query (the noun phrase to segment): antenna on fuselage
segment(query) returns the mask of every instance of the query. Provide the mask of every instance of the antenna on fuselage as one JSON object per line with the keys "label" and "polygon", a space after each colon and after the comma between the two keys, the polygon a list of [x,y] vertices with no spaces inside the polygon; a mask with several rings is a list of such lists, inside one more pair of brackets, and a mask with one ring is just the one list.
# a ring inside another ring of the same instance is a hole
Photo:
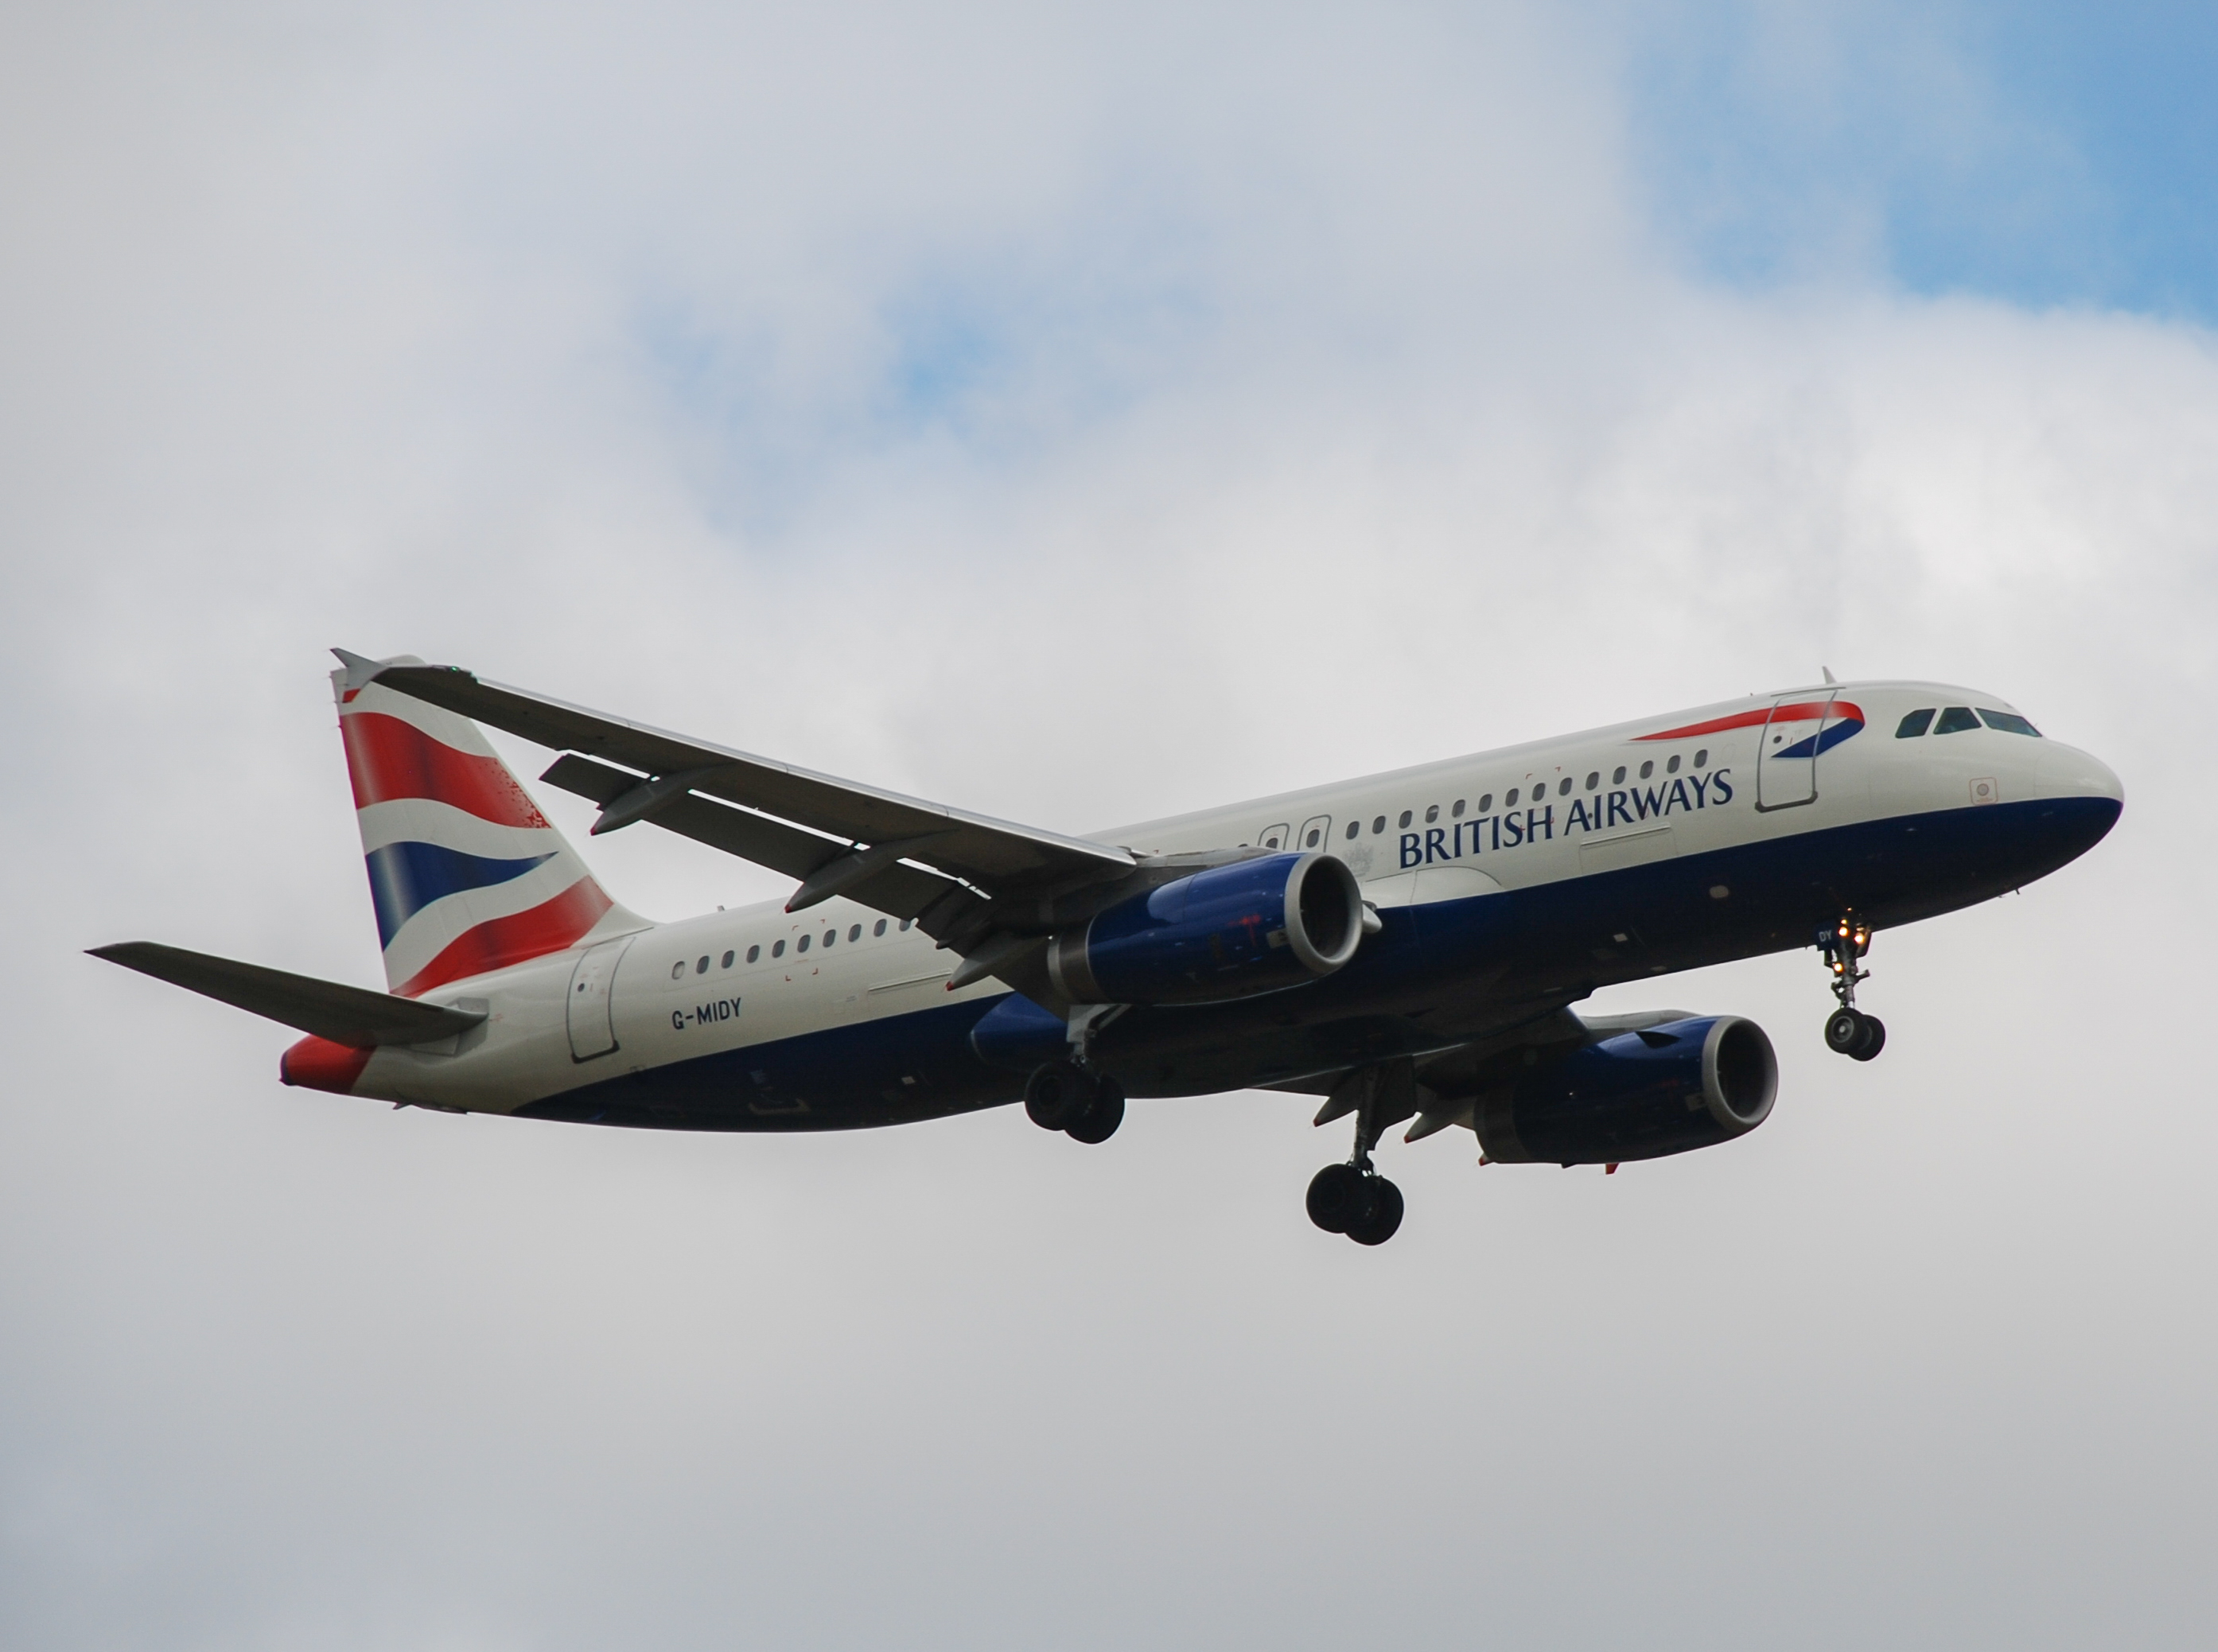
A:
{"label": "antenna on fuselage", "polygon": [[1828,667],[1821,665],[1821,671],[1825,683],[1830,685],[1837,685],[1838,680]]}

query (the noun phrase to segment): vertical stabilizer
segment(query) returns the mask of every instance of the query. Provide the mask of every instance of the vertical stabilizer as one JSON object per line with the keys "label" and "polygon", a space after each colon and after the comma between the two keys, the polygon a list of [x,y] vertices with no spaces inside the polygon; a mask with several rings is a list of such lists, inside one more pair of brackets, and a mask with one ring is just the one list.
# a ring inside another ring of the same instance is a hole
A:
{"label": "vertical stabilizer", "polygon": [[347,665],[331,673],[388,985],[393,993],[412,997],[449,982],[570,948],[590,938],[647,926],[645,922],[613,903],[557,829],[550,824],[474,725],[467,719],[366,680],[382,664],[421,664],[409,656],[375,663],[337,650]]}

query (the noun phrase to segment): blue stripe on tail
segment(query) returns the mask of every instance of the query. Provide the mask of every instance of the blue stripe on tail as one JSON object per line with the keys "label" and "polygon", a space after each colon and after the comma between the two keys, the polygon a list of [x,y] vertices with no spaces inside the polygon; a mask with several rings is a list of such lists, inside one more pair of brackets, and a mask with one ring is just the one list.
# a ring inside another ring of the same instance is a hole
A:
{"label": "blue stripe on tail", "polygon": [[366,858],[381,948],[388,945],[409,917],[434,901],[459,892],[495,886],[517,878],[554,857],[552,853],[516,859],[495,859],[473,856],[434,844],[413,841],[390,844],[370,852]]}

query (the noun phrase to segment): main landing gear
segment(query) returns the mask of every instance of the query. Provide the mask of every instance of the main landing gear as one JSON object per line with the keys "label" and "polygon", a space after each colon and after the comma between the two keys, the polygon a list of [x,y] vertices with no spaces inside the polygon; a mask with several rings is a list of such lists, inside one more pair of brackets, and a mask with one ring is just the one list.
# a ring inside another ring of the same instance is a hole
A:
{"label": "main landing gear", "polygon": [[1850,913],[1818,932],[1817,944],[1832,974],[1831,989],[1841,1006],[1826,1018],[1824,1039],[1831,1050],[1861,1061],[1870,1061],[1881,1052],[1887,1036],[1882,1021],[1857,1009],[1855,1004],[1856,985],[1870,974],[1858,966],[1868,951],[1871,938],[1870,927]]}
{"label": "main landing gear", "polygon": [[1128,1006],[1118,1005],[1081,1005],[1073,1006],[1068,1017],[1069,1057],[1037,1067],[1027,1080],[1025,1094],[1025,1111],[1033,1122],[1043,1129],[1063,1132],[1082,1143],[1098,1144],[1109,1139],[1123,1123],[1126,1099],[1120,1084],[1100,1067],[1094,1054],[1095,1038],[1101,1030],[1120,1017]]}
{"label": "main landing gear", "polygon": [[1312,1179],[1306,1194],[1306,1210],[1315,1225],[1327,1233],[1341,1234],[1366,1247],[1382,1244],[1397,1231],[1404,1213],[1404,1199],[1397,1185],[1378,1172],[1369,1155],[1384,1130],[1415,1111],[1413,1075],[1408,1061],[1353,1072],[1335,1089],[1316,1122],[1322,1124],[1352,1110],[1356,1117],[1354,1153],[1347,1162],[1326,1166]]}
{"label": "main landing gear", "polygon": [[1123,1122],[1126,1100],[1120,1085],[1109,1073],[1091,1073],[1069,1061],[1055,1061],[1036,1068],[1026,1083],[1025,1099],[1025,1113],[1042,1129],[1064,1132],[1078,1142],[1094,1145],[1107,1141]]}

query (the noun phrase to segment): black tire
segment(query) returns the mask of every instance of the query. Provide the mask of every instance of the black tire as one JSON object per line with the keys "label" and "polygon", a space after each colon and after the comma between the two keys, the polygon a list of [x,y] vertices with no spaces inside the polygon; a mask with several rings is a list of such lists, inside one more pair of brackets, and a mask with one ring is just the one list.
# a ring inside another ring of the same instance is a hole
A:
{"label": "black tire", "polygon": [[1345,1234],[1352,1222],[1367,1214],[1370,1200],[1367,1179],[1353,1164],[1341,1163],[1326,1166],[1311,1180],[1306,1196],[1306,1208],[1312,1223],[1327,1233]]}
{"label": "black tire", "polygon": [[1836,1054],[1854,1056],[1858,1048],[1868,1037],[1863,1027],[1867,1018],[1856,1010],[1843,1007],[1831,1013],[1825,1021],[1824,1036],[1827,1047]]}
{"label": "black tire", "polygon": [[1026,1083],[1025,1109],[1033,1123],[1044,1129],[1061,1131],[1084,1111],[1094,1098],[1094,1086],[1083,1073],[1066,1062],[1052,1062],[1036,1068]]}
{"label": "black tire", "polygon": [[1865,1038],[1850,1053],[1852,1059],[1868,1062],[1876,1057],[1884,1047],[1887,1035],[1884,1024],[1876,1017],[1863,1014],[1861,1018],[1865,1026]]}
{"label": "black tire", "polygon": [[1363,1221],[1348,1228],[1348,1236],[1362,1246],[1374,1246],[1384,1243],[1397,1231],[1404,1214],[1404,1201],[1397,1185],[1383,1177],[1372,1177],[1369,1210]]}
{"label": "black tire", "polygon": [[1112,1077],[1105,1074],[1094,1082],[1093,1097],[1088,1105],[1065,1126],[1067,1133],[1076,1142],[1095,1146],[1108,1140],[1118,1129],[1124,1117],[1125,1098],[1120,1085]]}

